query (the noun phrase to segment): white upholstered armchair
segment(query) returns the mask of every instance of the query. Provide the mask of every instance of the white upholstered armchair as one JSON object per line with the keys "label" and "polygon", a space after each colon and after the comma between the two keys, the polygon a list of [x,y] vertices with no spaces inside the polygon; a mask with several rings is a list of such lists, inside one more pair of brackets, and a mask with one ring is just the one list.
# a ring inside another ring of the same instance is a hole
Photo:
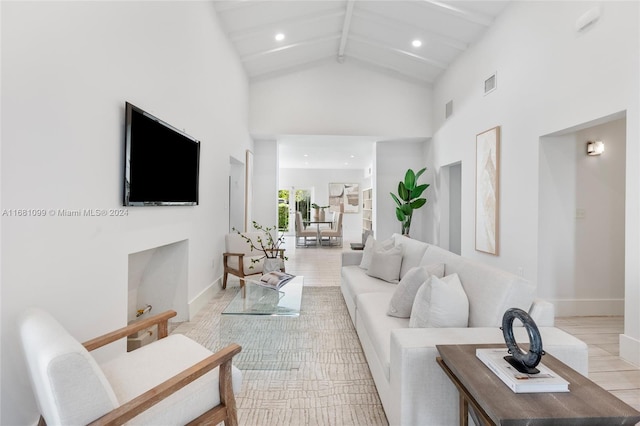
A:
{"label": "white upholstered armchair", "polygon": [[[215,354],[182,334],[167,336],[167,320],[177,314],[171,310],[81,344],[48,313],[39,309],[28,309],[19,320],[19,332],[33,390],[41,416],[39,425],[118,425],[122,423],[152,425],[216,424],[224,421],[226,426],[237,425],[237,417],[234,393],[239,392],[242,378],[239,370],[232,366],[232,357],[242,349],[234,343]],[[134,351],[126,353],[100,365],[89,352],[148,327],[157,323],[159,340]]]}

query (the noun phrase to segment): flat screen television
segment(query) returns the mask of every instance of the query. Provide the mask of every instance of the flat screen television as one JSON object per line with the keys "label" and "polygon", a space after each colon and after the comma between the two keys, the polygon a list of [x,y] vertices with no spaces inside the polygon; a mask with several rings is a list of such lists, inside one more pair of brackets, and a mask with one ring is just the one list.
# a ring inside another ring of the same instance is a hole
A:
{"label": "flat screen television", "polygon": [[190,136],[137,107],[127,102],[125,107],[126,113],[124,190],[123,206],[189,206],[198,205],[199,168],[200,142]]}

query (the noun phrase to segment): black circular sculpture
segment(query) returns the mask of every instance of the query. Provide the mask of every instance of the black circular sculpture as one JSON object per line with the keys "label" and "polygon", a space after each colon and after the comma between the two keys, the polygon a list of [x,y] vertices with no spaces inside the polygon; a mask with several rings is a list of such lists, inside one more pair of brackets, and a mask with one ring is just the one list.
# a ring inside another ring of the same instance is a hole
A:
{"label": "black circular sculpture", "polygon": [[[511,308],[506,311],[502,320],[502,329],[504,337],[510,356],[505,356],[504,359],[520,372],[528,374],[536,374],[540,371],[535,367],[539,364],[544,353],[540,333],[535,323],[528,313],[518,308]],[[527,331],[529,338],[529,351],[525,352],[519,348],[513,334],[513,321],[517,318],[522,322]]]}

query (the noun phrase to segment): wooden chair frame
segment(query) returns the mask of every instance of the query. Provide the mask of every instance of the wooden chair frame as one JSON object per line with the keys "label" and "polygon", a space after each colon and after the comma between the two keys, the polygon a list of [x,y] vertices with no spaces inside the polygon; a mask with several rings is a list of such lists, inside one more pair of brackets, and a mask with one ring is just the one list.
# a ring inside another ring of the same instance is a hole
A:
{"label": "wooden chair frame", "polygon": [[[113,425],[119,425],[123,424],[210,371],[219,366],[219,382],[220,404],[207,411],[192,421],[187,425],[213,425],[223,422],[227,426],[237,426],[237,409],[232,386],[232,357],[241,352],[241,347],[236,344],[231,344],[171,378],[108,413],[91,423],[92,426]],[[85,342],[83,345],[89,352],[154,325],[158,325],[158,340],[168,336],[168,320],[176,315],[175,311],[170,310]],[[44,418],[40,417],[39,426],[46,425]]]}
{"label": "wooden chair frame", "polygon": [[[234,253],[224,252],[223,255],[223,265],[224,269],[223,278],[222,289],[226,289],[228,274],[234,275],[240,278],[240,287],[243,288],[245,283],[244,278],[249,275],[254,275],[252,274],[244,274],[244,257],[249,255],[242,253]],[[285,249],[268,249],[268,248],[264,250],[271,252],[277,252],[276,256],[282,259],[282,267],[280,270],[286,273],[284,263],[284,255]],[[233,256],[238,256],[238,268],[236,269],[228,265],[228,259]]]}

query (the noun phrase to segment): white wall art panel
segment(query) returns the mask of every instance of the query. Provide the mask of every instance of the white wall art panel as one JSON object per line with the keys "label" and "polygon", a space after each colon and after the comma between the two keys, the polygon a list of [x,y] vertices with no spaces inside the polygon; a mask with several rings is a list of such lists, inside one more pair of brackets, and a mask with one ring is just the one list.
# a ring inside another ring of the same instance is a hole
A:
{"label": "white wall art panel", "polygon": [[500,127],[495,127],[477,135],[476,142],[476,228],[476,250],[496,255],[498,254],[498,224],[499,202],[499,155]]}

